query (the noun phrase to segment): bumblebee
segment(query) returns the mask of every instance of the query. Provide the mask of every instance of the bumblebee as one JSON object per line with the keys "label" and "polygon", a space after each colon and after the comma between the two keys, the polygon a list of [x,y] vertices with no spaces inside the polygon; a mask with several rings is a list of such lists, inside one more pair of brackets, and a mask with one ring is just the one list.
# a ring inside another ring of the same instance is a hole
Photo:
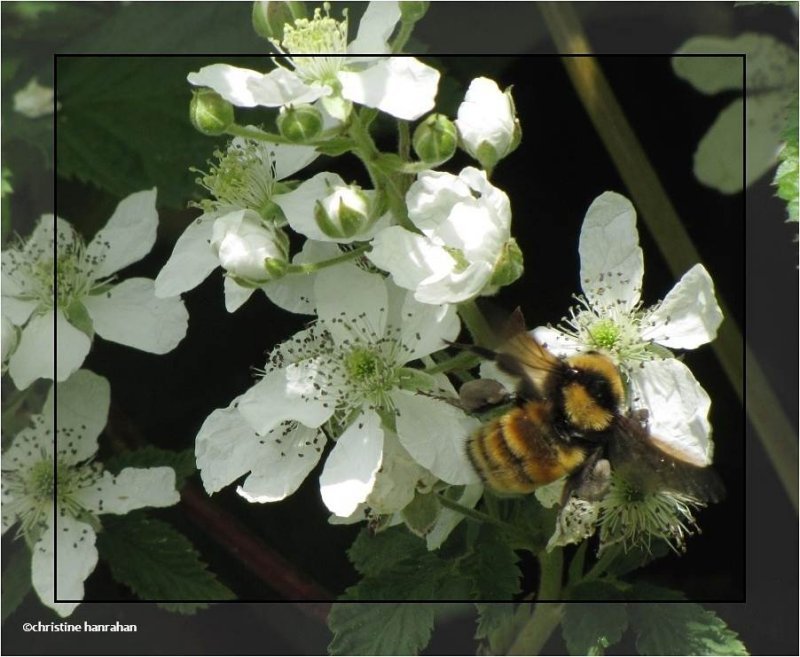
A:
{"label": "bumblebee", "polygon": [[641,491],[672,490],[690,495],[700,502],[715,502],[722,496],[722,486],[715,473],[651,434],[647,429],[647,411],[625,412],[625,387],[621,374],[610,358],[598,352],[587,352],[563,358],[557,357],[527,333],[521,312],[516,310],[504,331],[506,341],[496,350],[458,345],[495,360],[500,369],[519,379],[515,406],[484,424],[467,442],[467,453],[474,468],[488,486],[498,493],[529,493],[564,476],[568,477],[562,503],[575,491],[582,498],[600,499],[607,490],[611,471],[621,474]]}

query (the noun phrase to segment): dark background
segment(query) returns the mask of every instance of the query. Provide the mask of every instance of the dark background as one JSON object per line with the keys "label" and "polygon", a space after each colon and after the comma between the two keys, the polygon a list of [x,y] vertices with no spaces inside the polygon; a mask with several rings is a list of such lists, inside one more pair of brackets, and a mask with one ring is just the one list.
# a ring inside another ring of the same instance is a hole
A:
{"label": "dark background", "polygon": [[[749,341],[793,421],[797,418],[797,281],[796,226],[783,224],[785,207],[763,178],[744,195],[724,196],[697,183],[691,171],[693,149],[716,116],[736,94],[704,97],[674,75],[667,55],[692,34],[707,32],[737,34],[745,28],[767,30],[792,43],[792,23],[786,15],[760,8],[734,10],[728,4],[582,3],[578,7],[596,51],[618,55],[601,58],[602,68],[738,325],[746,330]],[[471,78],[485,74],[504,86],[512,84],[524,135],[521,147],[499,166],[492,181],[512,199],[513,231],[525,256],[525,276],[498,297],[500,306],[522,305],[531,326],[560,319],[578,286],[577,238],[586,208],[605,189],[628,195],[556,57],[524,55],[553,52],[540,16],[532,4],[435,3],[415,32],[415,43],[426,45],[428,53],[481,53],[481,57],[438,57],[432,61],[456,84],[441,89],[438,109],[452,116]],[[698,514],[703,534],[689,538],[687,555],[659,560],[645,571],[652,581],[683,590],[694,600],[748,602],[706,605],[720,613],[754,654],[797,652],[797,519],[709,346],[688,354],[686,360],[713,398],[711,416],[716,445],[715,464],[727,485],[728,499]],[[110,378],[113,394],[112,428],[170,449],[190,447],[199,426],[212,409],[223,406],[252,383],[252,367],[263,365],[264,351],[302,326],[304,319],[278,311],[258,294],[232,316],[224,311],[221,277],[218,272],[185,298],[191,316],[188,336],[175,352],[157,358],[97,339],[85,366]],[[220,604],[192,619],[169,615],[149,604],[82,603],[70,622],[139,622],[140,632],[122,642],[109,635],[22,635],[22,622],[51,619],[31,596],[5,624],[4,653],[17,653],[317,653],[324,652],[328,636],[315,607],[292,605]],[[330,526],[318,494],[317,468],[297,494],[277,505],[249,505],[230,488],[211,498],[302,573],[335,595],[356,578],[344,554],[356,529]],[[215,573],[243,599],[281,599],[231,556],[181,506],[159,513],[191,538]],[[57,212],[91,234],[109,215],[118,199],[74,180],[58,179]],[[192,213],[167,209],[161,212],[160,240],[151,254],[126,274],[155,276]],[[645,256],[644,300],[650,304],[663,297],[675,282],[643,225],[639,229]],[[456,618],[438,627],[428,653],[472,653],[472,619]],[[88,580],[86,599],[110,600],[126,597],[101,564]],[[263,45],[248,35],[247,8],[228,4],[241,34],[224,52],[254,52]],[[147,52],[147,41],[117,43],[116,52]],[[57,68],[99,65],[82,58],[58,59]],[[187,61],[184,73],[224,57]],[[360,176],[359,168],[343,169],[338,160],[334,168],[346,178]],[[462,155],[446,165],[451,172],[471,162]],[[212,52],[197,45],[187,50],[178,46],[160,52]],[[268,61],[251,59],[238,65],[266,69]],[[330,168],[330,160],[320,160],[317,169]],[[548,649],[563,651],[556,638]],[[42,211],[40,198],[27,201]],[[101,64],[113,68],[113,58]]]}

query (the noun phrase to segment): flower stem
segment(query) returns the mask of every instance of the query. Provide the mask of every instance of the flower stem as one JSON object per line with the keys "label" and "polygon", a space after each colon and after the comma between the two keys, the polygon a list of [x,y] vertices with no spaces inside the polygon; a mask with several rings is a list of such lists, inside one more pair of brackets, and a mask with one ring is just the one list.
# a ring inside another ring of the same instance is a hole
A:
{"label": "flower stem", "polygon": [[414,28],[415,22],[410,22],[402,21],[400,29],[391,49],[393,54],[398,54],[402,52],[412,33]]}
{"label": "flower stem", "polygon": [[441,505],[479,522],[491,524],[510,532],[517,533],[516,528],[509,524],[482,512],[462,505],[452,500],[441,494],[438,494],[437,497]]}
{"label": "flower stem", "polygon": [[557,599],[561,593],[561,589],[563,562],[563,553],[559,547],[549,552],[543,550],[537,555],[540,573],[540,578],[537,596],[537,601],[532,615],[518,633],[507,654],[512,655],[539,655],[555,629],[560,624],[564,607],[563,603],[543,601]]}
{"label": "flower stem", "polygon": [[480,357],[475,354],[464,351],[456,355],[447,359],[429,366],[425,368],[425,372],[429,374],[435,374],[443,372],[450,372],[456,370],[468,370],[478,365],[480,361]]}
{"label": "flower stem", "polygon": [[[641,211],[642,218],[674,274],[680,276],[701,259],[699,254],[627,119],[595,57],[564,57],[562,61],[577,93],[623,180]],[[712,346],[729,380],[740,400],[744,397],[744,368],[747,368],[747,412],[795,509],[798,509],[798,482],[797,477],[798,447],[795,433],[763,371],[747,345],[723,298],[717,291],[717,298],[725,319]],[[571,3],[543,2],[538,5],[560,53],[591,53],[591,47]]]}
{"label": "flower stem", "polygon": [[322,269],[344,262],[358,258],[370,249],[370,246],[365,244],[354,249],[343,253],[339,256],[323,261],[313,263],[293,264],[288,266],[286,274],[306,274],[313,273]]}
{"label": "flower stem", "polygon": [[226,134],[255,140],[281,144],[289,144],[294,143],[281,135],[274,133],[269,133],[254,127],[247,127],[234,124],[226,129]]}
{"label": "flower stem", "polygon": [[488,345],[492,343],[493,333],[489,325],[475,301],[469,301],[459,304],[458,309],[459,314],[466,325],[472,336],[475,343],[479,345]]}

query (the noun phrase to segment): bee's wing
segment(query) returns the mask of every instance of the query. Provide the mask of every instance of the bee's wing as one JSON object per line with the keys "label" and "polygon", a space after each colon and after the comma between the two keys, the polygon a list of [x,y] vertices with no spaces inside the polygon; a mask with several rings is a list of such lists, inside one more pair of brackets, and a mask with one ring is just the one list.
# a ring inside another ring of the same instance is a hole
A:
{"label": "bee's wing", "polygon": [[652,435],[637,419],[621,415],[617,421],[613,436],[609,442],[609,456],[613,469],[644,491],[668,490],[690,495],[699,501],[707,503],[720,501],[724,496],[724,487],[717,473],[709,467],[703,467],[662,440]]}
{"label": "bee's wing", "polygon": [[509,318],[503,330],[504,341],[498,349],[495,358],[498,365],[502,370],[512,375],[521,377],[527,383],[520,392],[523,396],[534,397],[543,394],[544,383],[549,374],[561,366],[561,361],[538,342],[526,329],[524,317],[518,307]]}

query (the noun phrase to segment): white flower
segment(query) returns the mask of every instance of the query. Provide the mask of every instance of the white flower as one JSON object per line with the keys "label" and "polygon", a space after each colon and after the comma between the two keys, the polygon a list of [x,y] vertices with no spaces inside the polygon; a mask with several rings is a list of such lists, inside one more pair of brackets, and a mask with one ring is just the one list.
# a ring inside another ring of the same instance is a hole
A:
{"label": "white flower", "polygon": [[438,71],[411,57],[389,57],[390,49],[388,41],[400,17],[398,1],[369,2],[360,23],[357,38],[348,44],[348,20],[337,21],[329,15],[327,5],[324,13],[317,7],[312,19],[297,19],[293,24],[285,24],[282,42],[272,42],[286,57],[292,69],[280,66],[265,74],[224,64],[213,64],[189,75],[187,79],[193,85],[210,87],[234,105],[244,107],[278,107],[313,102],[321,98],[324,107],[335,118],[344,120],[349,112],[348,101],[379,109],[400,119],[415,120],[433,108],[440,75]]}
{"label": "white flower", "polygon": [[15,94],[13,98],[14,111],[18,112],[28,118],[35,119],[53,113],[54,107],[58,107],[59,105],[54,104],[54,92],[53,88],[40,85],[34,76],[26,86]]}
{"label": "white flower", "polygon": [[[216,152],[217,162],[199,181],[214,197],[198,203],[206,212],[191,223],[177,241],[170,257],[155,280],[156,296],[163,298],[172,297],[196,287],[215,269],[220,266],[249,281],[226,275],[224,286],[226,308],[230,313],[239,308],[258,286],[278,305],[293,312],[308,312],[310,289],[304,275],[286,276],[272,283],[268,282],[279,272],[274,271],[268,276],[247,277],[237,270],[242,262],[242,248],[251,254],[265,243],[266,232],[272,233],[278,243],[283,242],[283,236],[275,231],[273,227],[284,225],[285,221],[276,202],[288,188],[282,181],[306,166],[318,156],[312,147],[270,144],[236,137],[232,140],[225,152]],[[265,224],[255,232],[259,233],[258,245],[247,246],[239,241],[231,261],[230,242],[220,252],[222,228],[242,221],[254,228],[254,219],[249,213],[246,221],[241,210],[258,212]],[[334,257],[340,253],[335,249],[321,249],[309,244],[305,251],[294,258],[294,262],[303,263]],[[274,225],[267,228],[266,221]]]}
{"label": "white flower", "polygon": [[444,347],[444,341],[458,335],[459,323],[454,308],[423,305],[379,277],[347,264],[318,275],[313,286],[318,321],[278,347],[271,354],[262,379],[229,407],[211,414],[199,432],[195,451],[205,488],[212,493],[250,471],[250,475],[237,491],[249,500],[263,502],[280,500],[295,490],[320,459],[325,441],[324,424],[336,443],[327,458],[320,479],[322,499],[335,515],[349,517],[371,494],[384,459],[386,432],[395,431],[404,450],[421,466],[444,481],[454,484],[474,483],[477,479],[467,460],[463,443],[478,423],[453,406],[436,398],[417,394],[419,387],[432,387],[441,381],[405,365]]}
{"label": "white flower", "polygon": [[483,77],[472,80],[464,100],[458,109],[456,122],[462,146],[473,157],[479,161],[484,169],[491,170],[499,160],[503,158],[516,148],[521,137],[521,133],[510,91],[502,92],[494,81]]}
{"label": "white flower", "polygon": [[[20,532],[32,548],[31,574],[33,587],[43,602],[63,616],[69,615],[79,603],[55,601],[82,599],[84,594],[83,582],[94,569],[98,558],[95,542],[99,514],[122,514],[147,506],[163,507],[178,503],[174,471],[170,467],[125,468],[117,475],[104,471],[101,464],[93,460],[98,447],[97,439],[106,422],[110,399],[110,392],[107,380],[86,370],[79,370],[68,381],[57,385],[57,402],[52,386],[41,415],[32,416],[33,426],[22,430],[3,455],[2,474],[2,532],[19,522]],[[54,412],[57,403],[57,424],[54,428]],[[57,452],[54,448],[54,437],[57,442]]]}
{"label": "white flower", "polygon": [[216,219],[212,227],[211,247],[216,251],[221,266],[235,278],[257,286],[282,275],[288,263],[288,238],[282,230],[264,221],[258,213],[251,210],[240,210]]}
{"label": "white flower", "polygon": [[366,255],[375,265],[391,274],[396,285],[413,291],[417,301],[430,304],[458,303],[495,290],[492,279],[496,268],[501,262],[510,242],[511,209],[507,195],[489,183],[484,172],[468,166],[457,176],[445,172],[428,171],[421,173],[406,195],[410,219],[422,234],[415,233],[398,226],[388,227],[374,238],[372,251]]}
{"label": "white flower", "polygon": [[671,357],[670,349],[693,349],[712,340],[722,320],[722,313],[716,301],[712,279],[703,266],[698,264],[688,271],[660,303],[646,309],[641,306],[640,294],[643,271],[643,256],[639,246],[635,212],[630,202],[618,193],[606,192],[594,201],[587,212],[581,232],[579,250],[581,262],[580,278],[584,296],[579,298],[580,305],[570,311],[570,316],[559,328],[541,327],[534,330],[535,337],[549,349],[560,356],[567,356],[581,351],[598,350],[610,356],[620,367],[629,380],[634,406],[648,408],[652,433],[679,447],[682,452],[692,454],[698,465],[710,464],[713,447],[707,415],[710,405],[708,396],[685,365]]}
{"label": "white flower", "polygon": [[5,373],[8,361],[11,355],[15,350],[19,340],[19,333],[13,324],[3,314],[0,318],[2,325],[2,341],[0,344],[2,348],[2,372]]}
{"label": "white flower", "polygon": [[323,172],[300,184],[294,191],[282,195],[275,199],[276,204],[280,207],[290,226],[296,231],[313,240],[346,243],[369,240],[377,232],[386,227],[389,221],[388,215],[378,218],[375,213],[375,192],[371,190],[363,190],[353,185],[346,185],[343,179],[335,173]]}
{"label": "white flower", "polygon": [[144,257],[155,243],[158,217],[155,206],[156,190],[134,193],[120,202],[111,218],[87,245],[68,222],[50,215],[44,215],[27,241],[2,253],[2,291],[3,313],[14,325],[22,329],[18,345],[9,362],[9,374],[19,390],[25,388],[39,377],[64,381],[80,367],[89,350],[94,332],[106,339],[159,355],[172,350],[185,335],[188,322],[187,312],[179,299],[156,299],[153,280],[135,277],[115,284],[113,274]]}

